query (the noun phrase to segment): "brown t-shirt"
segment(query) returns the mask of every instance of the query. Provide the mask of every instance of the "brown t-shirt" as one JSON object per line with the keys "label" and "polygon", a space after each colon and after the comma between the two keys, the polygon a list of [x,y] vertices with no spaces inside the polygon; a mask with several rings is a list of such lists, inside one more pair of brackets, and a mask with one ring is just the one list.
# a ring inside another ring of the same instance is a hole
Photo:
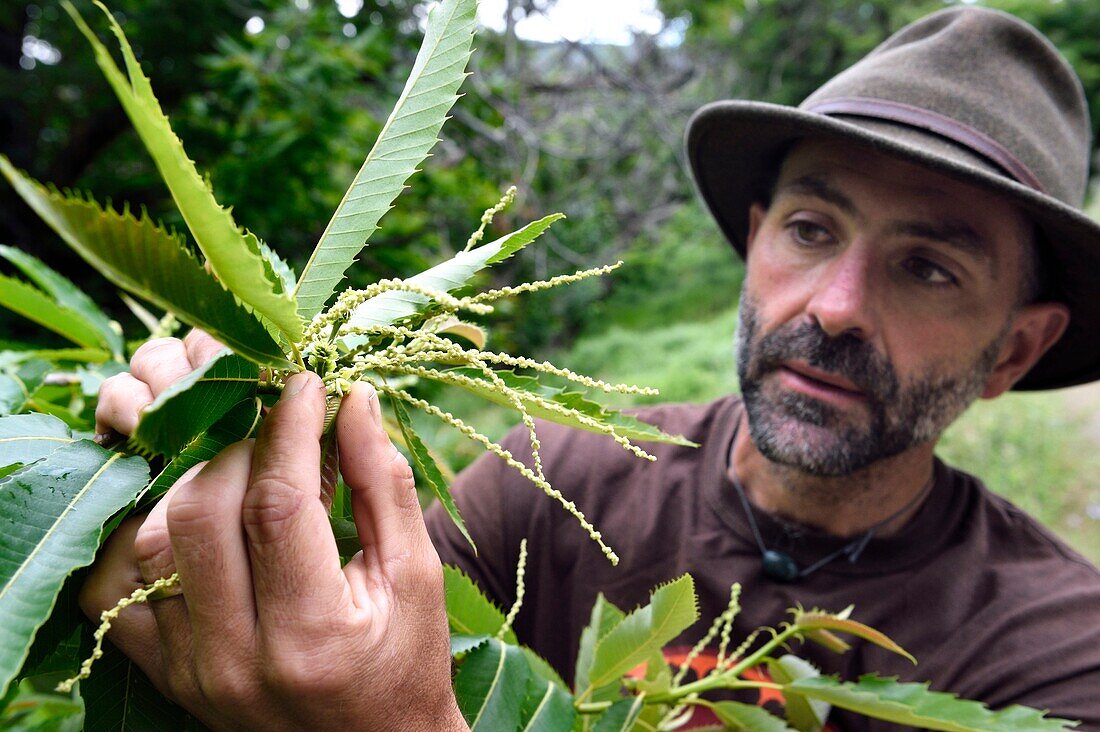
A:
{"label": "brown t-shirt", "polygon": [[[480,552],[477,557],[437,505],[428,511],[428,526],[443,562],[461,566],[504,608],[512,603],[520,539],[529,539],[525,603],[515,626],[518,637],[571,679],[578,640],[598,591],[625,611],[645,602],[653,586],[688,572],[695,578],[702,619],[673,644],[667,657],[693,645],[727,604],[731,583],[742,583],[742,609],[734,628],[734,645],[759,625],[773,626],[788,618],[787,610],[797,605],[838,611],[854,603],[853,617],[886,633],[917,657],[919,666],[856,638],[852,651],[840,656],[810,643],[795,650],[823,670],[851,680],[866,672],[923,682],[999,708],[1014,702],[1049,710],[1057,716],[1085,721],[1081,729],[1100,730],[1100,572],[1013,505],[988,491],[977,479],[937,462],[935,486],[921,510],[901,532],[888,538],[872,539],[854,564],[841,557],[795,584],[776,584],[761,573],[760,553],[727,474],[727,454],[743,407],[733,396],[705,405],[668,405],[644,411],[639,417],[701,444],[697,449],[665,445],[646,445],[659,458],[654,464],[634,457],[605,437],[540,422],[541,453],[548,480],[580,507],[622,559],[614,568],[569,514],[501,460],[487,454],[458,476],[455,498]],[[804,567],[849,542],[809,532],[792,539],[789,528],[760,512],[754,513],[767,547],[786,550]],[[834,710],[829,722],[845,731],[899,728]],[[518,457],[531,453],[526,433],[518,429],[504,443]],[[706,672],[705,656],[696,671]]]}

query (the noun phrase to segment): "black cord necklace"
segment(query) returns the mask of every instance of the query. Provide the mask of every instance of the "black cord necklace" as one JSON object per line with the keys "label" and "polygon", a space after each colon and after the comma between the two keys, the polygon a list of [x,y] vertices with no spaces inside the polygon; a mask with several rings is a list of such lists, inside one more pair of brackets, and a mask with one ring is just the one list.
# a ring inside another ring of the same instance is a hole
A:
{"label": "black cord necklace", "polygon": [[[791,555],[785,552],[767,548],[753,514],[753,510],[734,469],[732,459],[728,461],[729,469],[729,476],[737,493],[756,543],[761,553],[762,570],[766,576],[778,582],[793,583],[811,574],[842,556],[847,556],[848,563],[855,563],[877,531],[915,506],[929,494],[935,482],[934,474],[918,494],[899,510],[869,528],[866,532],[847,544],[802,569]],[[732,458],[732,441],[730,450]]]}

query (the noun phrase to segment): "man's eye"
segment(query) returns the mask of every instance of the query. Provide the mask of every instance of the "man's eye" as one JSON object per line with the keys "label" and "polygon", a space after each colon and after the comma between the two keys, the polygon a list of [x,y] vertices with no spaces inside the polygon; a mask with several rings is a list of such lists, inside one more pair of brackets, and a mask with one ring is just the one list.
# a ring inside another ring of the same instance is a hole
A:
{"label": "man's eye", "polygon": [[815,246],[829,243],[831,240],[831,236],[828,230],[824,227],[810,221],[802,220],[797,220],[790,223],[788,227],[797,243],[804,246]]}
{"label": "man's eye", "polygon": [[904,267],[910,274],[923,283],[933,285],[952,285],[957,284],[957,278],[946,269],[926,259],[918,257],[913,257],[905,261]]}

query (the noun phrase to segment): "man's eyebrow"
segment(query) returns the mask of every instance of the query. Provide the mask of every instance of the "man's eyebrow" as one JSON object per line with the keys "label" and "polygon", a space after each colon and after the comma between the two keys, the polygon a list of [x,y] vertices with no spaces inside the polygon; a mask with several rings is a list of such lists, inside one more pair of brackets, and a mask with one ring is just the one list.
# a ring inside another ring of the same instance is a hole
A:
{"label": "man's eyebrow", "polygon": [[809,174],[784,183],[776,187],[776,194],[785,193],[813,196],[836,206],[849,215],[857,216],[859,213],[852,199],[840,190],[829,183],[827,179],[819,175]]}
{"label": "man's eyebrow", "polygon": [[909,236],[942,242],[973,257],[986,260],[991,259],[992,253],[988,242],[984,239],[966,222],[955,220],[938,221],[921,221],[899,222],[890,228],[892,234]]}

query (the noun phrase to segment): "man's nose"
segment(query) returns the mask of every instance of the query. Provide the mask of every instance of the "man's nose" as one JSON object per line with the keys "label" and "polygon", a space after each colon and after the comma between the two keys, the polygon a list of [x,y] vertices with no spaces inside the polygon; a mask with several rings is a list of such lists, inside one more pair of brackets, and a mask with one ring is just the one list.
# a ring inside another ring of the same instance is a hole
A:
{"label": "man's nose", "polygon": [[828,336],[835,337],[845,334],[851,334],[866,340],[874,333],[874,314],[871,307],[871,264],[868,253],[855,246],[849,246],[821,269],[813,292],[807,305],[807,312]]}

